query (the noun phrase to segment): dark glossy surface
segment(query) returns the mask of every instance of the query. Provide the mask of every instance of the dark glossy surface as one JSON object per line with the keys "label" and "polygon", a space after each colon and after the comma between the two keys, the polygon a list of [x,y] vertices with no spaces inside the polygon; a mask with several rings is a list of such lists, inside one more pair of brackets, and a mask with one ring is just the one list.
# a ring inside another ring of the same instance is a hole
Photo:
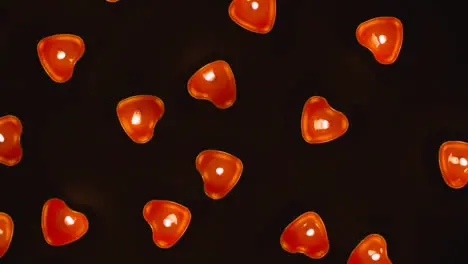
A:
{"label": "dark glossy surface", "polygon": [[[344,264],[360,240],[375,232],[385,237],[392,262],[407,264],[466,264],[468,237],[468,188],[452,189],[444,182],[438,162],[439,147],[446,141],[468,141],[468,91],[466,87],[464,10],[446,1],[313,1],[309,0],[277,1],[277,15],[273,30],[266,35],[249,32],[232,21],[228,13],[231,0],[179,1],[153,1],[121,0],[116,4],[102,0],[58,1],[24,1],[0,1],[0,116],[15,115],[22,121],[23,158],[15,167],[0,166],[0,211],[8,213],[15,222],[14,238],[1,263],[118,264],[191,263],[214,264],[264,263],[309,264]],[[41,39],[59,33],[74,33],[86,42],[86,52],[77,64],[72,79],[65,83],[55,83],[46,74],[37,57],[36,46]],[[187,81],[200,67],[217,60],[228,62],[236,78],[237,100],[231,107],[221,111],[208,101],[196,100],[187,92]],[[381,65],[356,39],[356,28],[362,22],[378,16],[395,16],[404,23],[404,42],[397,61],[390,65]],[[279,239],[286,226],[307,210],[319,213],[326,226],[330,244],[330,251],[321,260],[313,260],[301,254],[289,254],[280,246]],[[241,159],[244,167],[241,179],[224,199],[214,200],[204,194],[202,178],[195,166],[196,155],[206,149],[223,150]],[[44,239],[40,225],[41,211],[46,200],[52,197],[63,199],[69,207],[86,215],[90,224],[88,232],[80,240],[63,247],[49,246]],[[175,246],[166,250],[158,248],[152,240],[151,229],[142,216],[143,206],[152,199],[175,201],[189,208],[192,214],[190,226]],[[156,126],[153,138],[145,144],[136,144],[125,133],[118,120],[116,108],[119,101],[134,95],[155,95],[164,101],[165,113]],[[324,96],[332,107],[346,115],[350,126],[344,136],[323,144],[308,144],[302,137],[300,126],[303,105],[312,96]]]}

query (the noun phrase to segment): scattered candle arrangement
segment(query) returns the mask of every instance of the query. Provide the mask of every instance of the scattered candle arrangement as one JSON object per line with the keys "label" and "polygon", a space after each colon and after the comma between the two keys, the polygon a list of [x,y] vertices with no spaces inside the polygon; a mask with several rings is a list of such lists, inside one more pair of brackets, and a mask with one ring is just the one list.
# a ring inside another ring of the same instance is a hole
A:
{"label": "scattered candle arrangement", "polygon": [[[234,73],[227,61],[219,60],[203,66],[188,79],[187,86],[188,93],[195,99],[208,101],[219,109],[227,109],[235,103],[237,90]],[[234,188],[241,177],[244,167],[240,158],[221,150],[210,150],[201,151],[195,159],[195,168],[202,176],[204,193],[213,200],[223,199]],[[116,114],[123,130],[134,143],[143,144],[151,141],[157,123],[164,115],[165,108],[163,100],[153,95],[136,95],[119,101],[116,107]],[[58,83],[64,83],[71,79],[76,65],[85,52],[85,42],[81,37],[70,34],[58,34],[43,38],[37,45],[37,51],[40,63],[51,80]],[[312,259],[319,259],[325,257],[329,251],[330,244],[325,223],[317,212],[309,211],[297,217],[285,228],[279,240],[281,248],[290,253],[300,253]],[[349,121],[345,114],[333,108],[324,97],[313,96],[304,103],[301,121],[301,131],[304,141],[310,144],[321,144],[332,141],[344,135],[349,127]],[[143,208],[143,217],[151,228],[153,241],[160,248],[167,249],[172,247],[181,239],[191,222],[191,214],[190,209],[173,201],[151,200]],[[403,26],[400,20],[394,17],[377,17],[359,24],[356,30],[357,41],[371,52],[378,63],[388,65],[394,63],[398,58],[403,41]],[[45,241],[52,246],[61,246],[69,244],[84,237],[88,230],[89,224],[87,217],[82,213],[72,210],[62,199],[54,198],[45,202],[42,212],[41,225]],[[228,6],[228,14],[232,21],[248,31],[265,35],[273,29],[276,17],[276,0],[235,0]],[[464,187],[468,181],[468,143],[451,141],[440,145],[439,162],[442,178],[449,187],[456,189]],[[14,166],[20,162],[23,154],[21,143],[22,125],[18,117],[7,115],[0,118],[0,163],[7,166]],[[348,264],[391,263],[387,253],[387,245],[385,239],[377,234],[370,234],[361,241],[349,255]],[[14,232],[14,222],[8,214],[0,212],[0,257],[5,255],[12,241]],[[105,0],[110,3],[115,3],[119,0]]]}

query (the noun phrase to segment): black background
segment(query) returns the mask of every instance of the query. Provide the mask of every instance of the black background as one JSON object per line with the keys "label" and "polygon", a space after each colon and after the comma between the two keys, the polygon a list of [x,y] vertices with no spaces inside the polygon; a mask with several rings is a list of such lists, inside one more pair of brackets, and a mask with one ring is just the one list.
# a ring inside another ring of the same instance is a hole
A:
{"label": "black background", "polygon": [[[122,0],[115,4],[99,0],[2,1],[0,12],[0,115],[14,114],[23,122],[23,160],[15,167],[0,166],[0,210],[11,215],[15,222],[15,232],[11,246],[1,263],[199,263],[235,263],[250,261],[262,263],[345,263],[352,249],[368,234],[379,233],[387,239],[389,256],[396,263],[465,263],[468,228],[468,195],[465,189],[452,190],[443,183],[438,166],[438,148],[445,140],[468,140],[466,69],[462,64],[463,16],[455,16],[453,4],[412,1],[344,1],[278,0],[276,26],[268,35],[259,35],[246,31],[230,20],[227,12],[229,0],[179,1]],[[208,102],[195,100],[187,92],[186,81],[201,66],[218,59],[226,60],[232,67],[238,86],[238,100],[230,109],[220,111]],[[40,39],[58,33],[74,33],[85,39],[86,51],[69,83],[52,83],[38,62],[36,46]],[[195,156],[204,149],[220,149],[238,156],[244,162],[244,172],[238,184],[224,200],[214,201],[205,196],[200,176],[195,169]],[[283,227],[309,209],[318,212],[326,224],[331,245],[329,253],[321,260],[313,261],[304,256],[287,254],[278,244]],[[153,94],[165,101],[166,113],[156,127],[153,140],[143,145],[132,143],[120,126],[114,109],[121,99],[138,94]],[[399,59],[390,67],[378,64],[367,49],[360,46],[355,39],[355,30],[359,23],[377,16],[397,16],[404,24],[404,40]],[[301,138],[300,121],[303,103],[313,95],[324,96],[334,108],[344,112],[350,120],[350,130],[342,137],[327,144],[309,145]],[[40,223],[43,202],[52,197],[62,198],[71,208],[86,213],[91,227],[83,239],[64,247],[50,247],[43,239]],[[173,200],[190,208],[193,218],[187,232],[173,248],[161,251],[152,241],[150,228],[142,217],[143,206],[151,199]]]}

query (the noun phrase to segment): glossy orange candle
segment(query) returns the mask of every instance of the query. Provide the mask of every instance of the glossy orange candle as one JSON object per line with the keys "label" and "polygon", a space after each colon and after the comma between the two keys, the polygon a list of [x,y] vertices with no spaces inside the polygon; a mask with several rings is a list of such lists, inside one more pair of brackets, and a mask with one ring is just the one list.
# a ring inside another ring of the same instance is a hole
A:
{"label": "glossy orange candle", "polygon": [[356,36],[359,43],[371,51],[377,61],[382,64],[391,64],[395,62],[399,55],[403,41],[403,26],[400,20],[394,17],[378,17],[361,23],[356,30]]}
{"label": "glossy orange candle", "polygon": [[231,107],[236,100],[236,82],[231,68],[227,62],[219,60],[204,66],[192,75],[187,84],[189,94],[195,99],[206,100],[210,102],[220,109],[225,109]]}
{"label": "glossy orange candle", "polygon": [[117,115],[121,125],[127,135],[136,143],[142,144],[146,143],[152,139],[154,133],[154,129],[157,123],[162,117],[165,110],[163,101],[159,97],[148,95],[136,95],[138,96],[133,96],[120,101],[117,107]]}
{"label": "glossy orange candle", "polygon": [[241,177],[243,169],[243,164],[240,159],[228,153],[217,150],[205,150],[198,155],[196,159],[196,169],[201,174],[204,184],[204,191],[207,196],[213,199],[220,199],[226,196],[235,186]]}
{"label": "glossy orange candle", "polygon": [[390,264],[392,263],[388,256],[387,251],[387,245],[385,239],[381,236],[377,234],[372,234],[363,239],[358,245],[352,252],[348,260],[347,264]]}
{"label": "glossy orange candle", "polygon": [[266,34],[272,30],[275,22],[276,16],[276,0],[233,0],[230,5],[228,12],[231,19],[240,26],[247,30],[255,33]]}
{"label": "glossy orange candle", "polygon": [[21,145],[21,137],[23,128],[20,120],[16,117],[11,115],[0,117],[0,163],[9,166],[13,166],[19,163],[22,158],[22,153],[23,153]]}
{"label": "glossy orange candle", "polygon": [[189,226],[191,219],[191,214],[188,208],[175,202],[162,200],[151,200],[144,206],[143,213],[144,218],[150,226],[152,230],[153,242],[159,247],[165,249],[172,247],[179,241]]}
{"label": "glossy orange candle", "polygon": [[290,253],[301,253],[313,259],[319,259],[324,257],[329,252],[329,243],[326,228],[320,216],[314,212],[306,212],[297,218],[286,227],[281,236],[280,243],[284,250]]}
{"label": "glossy orange candle", "polygon": [[5,213],[1,212],[0,213],[0,258],[1,258],[5,255],[8,250],[12,240],[13,236],[14,229],[14,225],[13,221],[9,215]]}
{"label": "glossy orange candle", "polygon": [[39,60],[46,72],[52,80],[58,83],[63,83],[68,81],[72,77],[76,63],[81,59],[85,51],[85,45],[83,40],[78,36],[70,34],[59,34],[43,38],[38,44],[37,48]]}
{"label": "glossy orange candle", "polygon": [[69,208],[64,201],[57,198],[47,200],[43,207],[42,214],[42,229],[45,241],[52,246],[61,246],[69,244],[79,239],[85,235],[88,229],[89,224],[85,215]]}
{"label": "glossy orange candle", "polygon": [[345,134],[349,126],[348,118],[341,112],[334,109],[330,106],[325,98],[318,96],[313,96],[305,103],[302,114],[301,127],[302,135],[305,141],[311,144],[324,143],[331,141],[340,137]]}
{"label": "glossy orange candle", "polygon": [[468,182],[468,143],[460,141],[449,141],[444,143],[440,146],[439,153],[439,166],[441,171],[442,177],[447,185],[452,188],[457,189],[463,188]]}

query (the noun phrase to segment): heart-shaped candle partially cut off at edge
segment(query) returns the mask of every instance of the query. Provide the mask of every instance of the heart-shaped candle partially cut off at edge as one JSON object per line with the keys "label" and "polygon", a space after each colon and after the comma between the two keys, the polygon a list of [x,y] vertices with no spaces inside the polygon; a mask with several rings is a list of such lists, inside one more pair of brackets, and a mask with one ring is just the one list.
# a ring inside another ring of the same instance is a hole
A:
{"label": "heart-shaped candle partially cut off at edge", "polygon": [[17,165],[21,161],[23,154],[21,143],[21,138],[23,131],[23,127],[21,121],[15,116],[11,115],[7,115],[0,118],[0,163],[9,167]]}
{"label": "heart-shaped candle partially cut off at edge", "polygon": [[326,99],[320,96],[313,96],[308,99],[304,105],[301,120],[301,131],[303,139],[310,144],[320,144],[332,141],[344,135],[348,130],[349,126],[349,122],[345,114],[331,107]]}
{"label": "heart-shaped candle partially cut off at edge", "polygon": [[[255,1],[243,0],[233,0],[230,5],[228,9],[228,13],[232,21],[244,29],[254,33],[261,34],[266,34],[270,32],[273,28],[275,23],[276,17],[276,0],[259,0]],[[259,16],[261,17],[259,22]]]}
{"label": "heart-shaped candle partially cut off at edge", "polygon": [[43,207],[41,225],[45,241],[52,246],[63,246],[75,242],[84,236],[88,232],[89,224],[87,217],[82,213],[71,209],[62,199],[55,198],[47,200]]}
{"label": "heart-shaped candle partially cut off at edge", "polygon": [[7,252],[11,244],[13,238],[14,230],[14,223],[11,217],[7,214],[3,212],[0,212],[0,258],[2,258]]}
{"label": "heart-shaped candle partially cut off at edge", "polygon": [[386,241],[384,237],[378,234],[370,234],[363,239],[353,250],[350,255],[346,264],[378,263],[381,264],[390,264],[392,263],[388,255],[387,249],[387,245]]}
{"label": "heart-shaped candle partially cut off at edge", "polygon": [[439,151],[439,166],[443,180],[450,188],[456,189],[460,189],[466,186],[468,182],[468,143],[463,141],[446,141],[440,146]]}

